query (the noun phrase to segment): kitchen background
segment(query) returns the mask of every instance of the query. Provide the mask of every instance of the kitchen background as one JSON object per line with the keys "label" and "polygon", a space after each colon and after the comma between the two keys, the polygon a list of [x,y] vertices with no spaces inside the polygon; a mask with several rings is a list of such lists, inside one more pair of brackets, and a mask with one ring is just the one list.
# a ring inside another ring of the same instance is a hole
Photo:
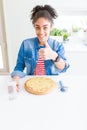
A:
{"label": "kitchen background", "polygon": [[[69,35],[69,37],[64,41],[63,42],[68,60],[69,64],[70,62],[70,67],[69,71],[67,71],[68,74],[81,75],[87,75],[87,71],[86,67],[87,65],[86,61],[87,53],[87,1],[85,0],[72,0],[46,0],[34,0],[31,2],[28,0],[14,0],[16,1],[8,0],[0,0],[0,29],[0,46],[2,51],[0,51],[0,69],[1,73],[7,73],[12,71],[15,65],[18,51],[21,43],[23,39],[24,39],[35,36],[34,29],[30,20],[30,12],[35,5],[40,4],[49,4],[53,6],[58,12],[59,16],[54,22],[54,28],[58,28],[56,29],[67,31],[67,32]],[[3,60],[2,58],[3,55]]]}

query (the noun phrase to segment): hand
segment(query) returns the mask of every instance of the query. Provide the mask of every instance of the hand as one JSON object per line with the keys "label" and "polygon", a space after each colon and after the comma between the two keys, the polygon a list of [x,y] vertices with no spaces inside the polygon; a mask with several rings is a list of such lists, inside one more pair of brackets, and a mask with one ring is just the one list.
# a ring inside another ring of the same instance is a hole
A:
{"label": "hand", "polygon": [[13,78],[16,82],[16,88],[17,92],[19,92],[21,87],[20,86],[20,80],[19,82],[20,78],[19,76],[14,76]]}
{"label": "hand", "polygon": [[58,55],[56,52],[51,49],[47,42],[45,44],[44,42],[45,48],[41,48],[39,51],[39,55],[43,60],[47,60],[50,59],[55,60]]}

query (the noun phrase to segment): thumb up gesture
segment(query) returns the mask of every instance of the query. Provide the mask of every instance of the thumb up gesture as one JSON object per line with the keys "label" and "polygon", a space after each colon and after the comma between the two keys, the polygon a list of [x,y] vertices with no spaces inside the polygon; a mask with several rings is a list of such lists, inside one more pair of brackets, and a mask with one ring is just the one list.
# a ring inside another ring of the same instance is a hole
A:
{"label": "thumb up gesture", "polygon": [[54,51],[53,51],[47,42],[46,42],[42,44],[46,47],[45,48],[41,48],[39,51],[39,56],[44,60],[55,60],[58,54]]}

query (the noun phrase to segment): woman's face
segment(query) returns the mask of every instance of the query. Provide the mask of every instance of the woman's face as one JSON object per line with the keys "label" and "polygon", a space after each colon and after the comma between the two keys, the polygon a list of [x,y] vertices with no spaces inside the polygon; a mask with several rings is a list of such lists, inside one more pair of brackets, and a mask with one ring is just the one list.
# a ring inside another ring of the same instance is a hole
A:
{"label": "woman's face", "polygon": [[48,19],[46,19],[42,17],[38,19],[37,20],[34,25],[36,34],[38,38],[41,45],[44,45],[45,42],[47,42],[52,26],[51,28],[51,24]]}

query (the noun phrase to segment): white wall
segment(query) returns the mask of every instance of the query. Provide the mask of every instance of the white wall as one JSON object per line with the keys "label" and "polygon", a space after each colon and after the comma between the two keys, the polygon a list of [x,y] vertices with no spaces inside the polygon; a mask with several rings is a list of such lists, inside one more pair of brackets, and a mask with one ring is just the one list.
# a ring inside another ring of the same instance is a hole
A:
{"label": "white wall", "polygon": [[30,37],[34,34],[33,32],[33,28],[31,22],[28,20],[30,19],[29,16],[30,11],[34,5],[33,5],[34,3],[31,4],[31,6],[29,0],[27,3],[26,0],[20,1],[22,0],[17,0],[13,1],[9,0],[8,2],[8,0],[4,0],[4,4],[3,2],[4,7],[5,21],[6,31],[7,41],[8,53],[9,57],[10,71],[12,70],[15,65],[17,56],[17,53],[20,45],[23,39]]}
{"label": "white wall", "polygon": [[70,67],[66,74],[73,75],[83,75],[87,76],[87,68],[86,70],[87,66],[86,58],[87,56],[87,52],[83,51],[85,52],[79,52],[81,51],[75,52],[77,51],[74,51],[70,52],[66,52],[66,54],[68,61],[70,65]]}
{"label": "white wall", "polygon": [[34,30],[32,25],[30,21],[30,12],[35,5],[40,4],[48,4],[52,5],[56,9],[60,11],[63,10],[71,9],[71,10],[75,9],[76,10],[86,10],[87,8],[86,0],[79,0],[81,1],[77,0],[78,1],[74,0],[73,1],[71,0],[54,0],[56,1],[50,0],[32,0],[34,1],[26,0],[3,0],[4,12],[5,20],[6,32],[7,40],[8,52],[9,58],[10,70],[11,72],[14,66],[15,66],[18,50],[21,43],[23,39],[34,36],[35,34],[34,35]]}

